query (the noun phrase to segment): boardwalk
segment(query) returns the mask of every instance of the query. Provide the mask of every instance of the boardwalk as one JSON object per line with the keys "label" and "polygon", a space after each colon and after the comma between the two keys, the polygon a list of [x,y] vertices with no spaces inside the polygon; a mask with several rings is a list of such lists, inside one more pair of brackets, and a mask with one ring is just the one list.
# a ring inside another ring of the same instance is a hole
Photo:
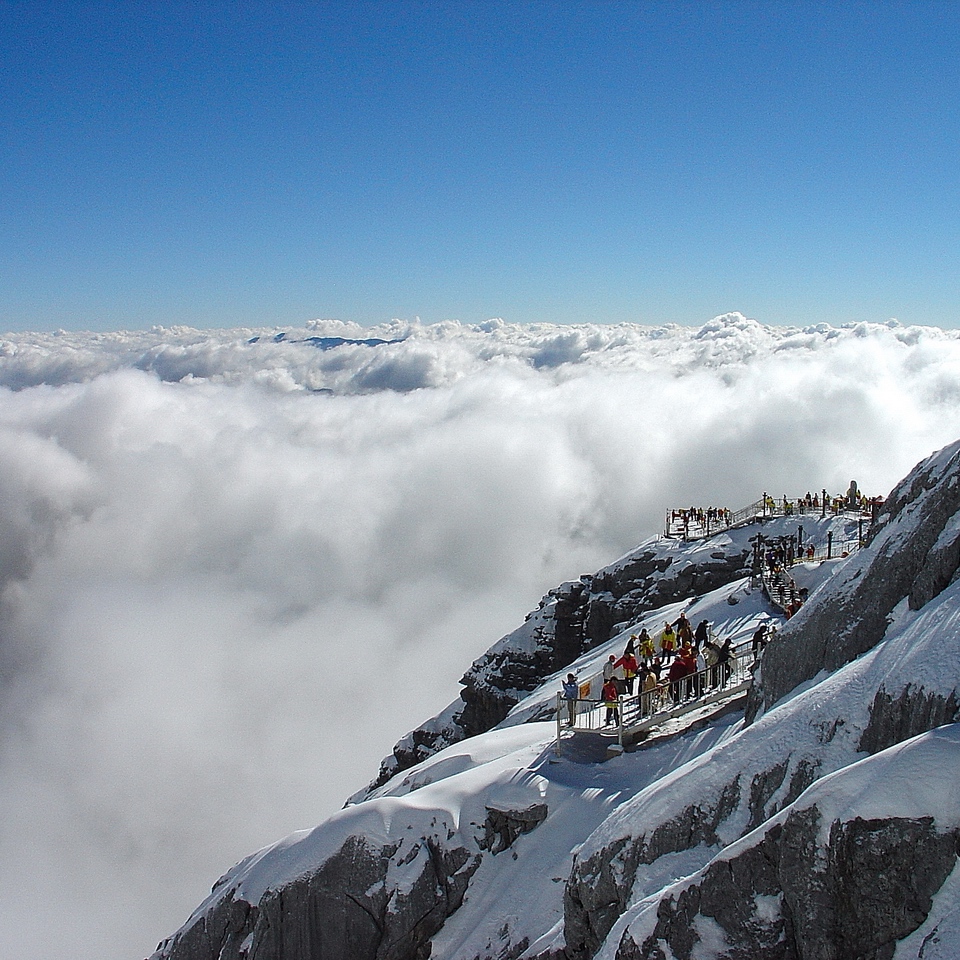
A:
{"label": "boardwalk", "polygon": [[735,511],[722,507],[693,507],[674,509],[667,511],[664,528],[665,536],[680,539],[697,539],[709,537],[724,530],[774,517],[791,516],[827,517],[845,514],[863,517],[866,525],[872,522],[882,501],[879,497],[867,498],[859,494],[830,497],[825,490],[816,495],[807,494],[794,498],[783,497],[775,498],[765,494],[757,501]]}
{"label": "boardwalk", "polygon": [[[716,664],[673,683],[663,680],[652,692],[640,692],[635,685],[633,692],[618,696],[617,706],[620,722],[612,723],[607,721],[608,707],[599,694],[602,677],[592,677],[580,685],[581,698],[570,702],[557,695],[557,745],[560,752],[563,731],[611,735],[621,751],[625,744],[638,738],[654,727],[703,707],[731,699],[749,688],[752,678],[752,666],[757,661],[751,640],[730,649],[732,654],[727,664]],[[573,706],[573,722],[570,721],[571,702]]]}
{"label": "boardwalk", "polygon": [[[772,606],[789,619],[805,601],[805,590],[798,587],[789,571],[794,564],[839,559],[858,549],[877,511],[880,498],[868,499],[858,494],[854,483],[846,497],[829,498],[826,492],[792,499],[783,497],[778,500],[765,494],[759,501],[735,512],[719,507],[677,509],[667,513],[666,536],[691,540],[705,538],[730,528],[762,523],[774,517],[837,516],[842,514],[858,518],[857,539],[837,542],[829,531],[822,543],[802,540],[802,527],[792,536],[765,537],[761,527],[751,541],[754,547],[754,577]],[[745,693],[753,682],[753,669],[761,653],[749,639],[733,648],[727,663],[715,664],[671,684],[666,678],[670,663],[662,663],[663,680],[651,691],[640,691],[638,677],[632,690],[617,697],[616,703],[603,701],[601,674],[580,682],[578,700],[569,700],[557,694],[557,752],[561,752],[563,731],[598,734],[615,738],[610,749],[620,753],[625,744],[645,736],[647,732],[689,714],[726,703]]]}

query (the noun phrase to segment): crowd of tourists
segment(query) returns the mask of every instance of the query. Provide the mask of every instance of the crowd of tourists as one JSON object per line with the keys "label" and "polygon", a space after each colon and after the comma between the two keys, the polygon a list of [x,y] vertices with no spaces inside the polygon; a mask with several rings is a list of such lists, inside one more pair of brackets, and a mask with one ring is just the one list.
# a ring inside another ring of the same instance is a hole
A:
{"label": "crowd of tourists", "polygon": [[[784,495],[778,500],[765,492],[754,507],[760,507],[764,516],[802,516],[816,513],[822,516],[837,515],[846,512],[857,512],[875,517],[884,501],[884,497],[868,497],[860,491],[855,481],[851,481],[846,493],[830,495],[825,489],[793,498]],[[675,509],[668,512],[666,530],[667,535],[681,535],[685,538],[708,535],[713,531],[734,524],[734,515],[725,507],[692,507]],[[741,511],[739,515],[753,521],[754,515]]]}
{"label": "crowd of tourists", "polygon": [[[638,697],[640,717],[650,715],[670,703],[678,705],[684,700],[697,699],[710,690],[724,687],[730,680],[733,670],[734,653],[730,638],[721,641],[713,634],[708,620],[703,620],[694,628],[682,612],[675,622],[667,621],[657,637],[652,637],[645,628],[630,637],[621,657],[611,654],[604,665],[601,700],[606,710],[604,726],[619,725],[621,696]],[[574,674],[568,674],[563,690],[567,711],[567,726],[574,726],[580,693],[578,683]],[[754,635],[754,652],[757,657],[768,637],[765,626]]]}
{"label": "crowd of tourists", "polygon": [[[697,699],[709,690],[726,686],[732,674],[735,655],[729,638],[719,642],[704,619],[694,629],[683,612],[674,623],[667,621],[656,639],[645,628],[630,637],[621,657],[611,654],[604,666],[601,700],[606,710],[604,725],[619,725],[621,697],[638,697],[640,717],[649,715],[671,702],[678,706],[685,699]],[[765,583],[771,595],[790,618],[806,600],[807,588],[799,588],[787,571],[795,561],[814,558],[814,544],[801,545],[799,532],[796,537],[783,537],[763,543],[763,537],[757,536],[755,568],[766,567]],[[761,501],[764,514],[803,515],[814,512],[838,514],[846,510],[875,514],[884,500],[878,497],[866,498],[853,480],[844,496],[831,496],[824,490],[792,499],[783,496],[779,502],[765,493]],[[702,532],[732,524],[731,510],[720,507],[692,507],[668,512],[667,534],[674,530],[689,537],[692,525]],[[561,687],[567,705],[567,726],[574,726],[581,687],[572,672]],[[752,646],[755,660],[776,629],[763,624],[754,632]]]}
{"label": "crowd of tourists", "polygon": [[671,510],[669,527],[682,531],[684,537],[688,537],[692,525],[704,532],[730,526],[732,519],[732,513],[728,508],[711,506],[709,507],[694,507]]}
{"label": "crowd of tourists", "polygon": [[855,482],[851,483],[845,495],[829,495],[825,489],[819,494],[807,492],[804,496],[793,499],[787,498],[785,494],[778,505],[774,499],[765,495],[765,506],[771,514],[781,512],[785,515],[803,515],[818,512],[822,515],[838,515],[844,512],[858,512],[873,515],[884,502],[882,496],[869,498],[859,491]]}

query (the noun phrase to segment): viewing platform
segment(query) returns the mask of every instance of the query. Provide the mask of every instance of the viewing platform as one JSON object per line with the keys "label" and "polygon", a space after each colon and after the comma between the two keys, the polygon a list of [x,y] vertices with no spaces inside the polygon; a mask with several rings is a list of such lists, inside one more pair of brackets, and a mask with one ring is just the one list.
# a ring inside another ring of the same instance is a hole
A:
{"label": "viewing platform", "polygon": [[[842,558],[859,549],[883,502],[882,498],[869,499],[860,494],[854,481],[844,497],[830,497],[826,490],[796,498],[762,496],[760,500],[737,511],[714,507],[668,511],[664,535],[678,539],[703,539],[729,529],[757,523],[758,532],[749,538],[753,548],[753,584],[760,587],[774,612],[786,620],[799,610],[808,595],[798,564],[817,564]],[[594,734],[609,738],[608,755],[622,753],[627,746],[647,738],[653,730],[682,729],[683,719],[693,722],[696,711],[707,717],[743,699],[753,683],[754,669],[762,653],[762,646],[751,639],[726,648],[721,660],[671,682],[668,676],[675,653],[664,654],[655,686],[641,689],[642,677],[636,676],[632,682],[618,679],[620,692],[615,700],[603,697],[604,677],[599,673],[580,682],[576,701],[558,692],[556,705],[557,753],[561,753],[564,732]],[[820,523],[809,522],[806,536],[801,522],[790,535],[764,536],[762,524],[769,519],[787,517],[817,521],[842,515],[857,518],[856,537],[840,540]],[[723,646],[716,637],[710,637],[710,658]]]}
{"label": "viewing platform", "polygon": [[774,498],[765,493],[759,500],[735,511],[722,507],[692,507],[667,510],[664,527],[664,535],[671,538],[686,539],[703,539],[727,529],[776,517],[791,516],[802,517],[806,516],[823,518],[843,514],[853,514],[861,518],[866,526],[872,523],[884,499],[880,497],[867,498],[859,492],[856,482],[852,481],[846,494],[842,496],[830,496],[825,489],[816,494],[807,494],[793,498],[785,496]]}
{"label": "viewing platform", "polygon": [[608,721],[609,703],[602,698],[603,677],[599,674],[580,683],[580,697],[574,701],[566,700],[561,693],[557,693],[557,753],[562,753],[562,735],[564,731],[605,735],[611,738],[608,754],[622,753],[627,745],[644,739],[649,731],[704,708],[729,702],[745,694],[752,682],[752,667],[758,660],[751,640],[731,648],[731,658],[672,682],[664,677],[653,690],[639,691],[635,677],[633,691],[619,695],[615,704],[619,722]]}

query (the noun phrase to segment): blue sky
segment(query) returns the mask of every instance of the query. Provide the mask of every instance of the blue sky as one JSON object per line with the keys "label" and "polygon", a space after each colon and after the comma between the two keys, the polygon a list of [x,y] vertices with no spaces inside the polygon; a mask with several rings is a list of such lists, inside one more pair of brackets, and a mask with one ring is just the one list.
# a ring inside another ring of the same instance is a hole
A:
{"label": "blue sky", "polygon": [[0,329],[115,329],[177,324],[197,326],[292,325],[320,316],[373,324],[395,318],[576,322],[701,323],[735,309],[770,325],[867,320],[960,326],[960,3],[598,2],[76,3],[0,2]]}

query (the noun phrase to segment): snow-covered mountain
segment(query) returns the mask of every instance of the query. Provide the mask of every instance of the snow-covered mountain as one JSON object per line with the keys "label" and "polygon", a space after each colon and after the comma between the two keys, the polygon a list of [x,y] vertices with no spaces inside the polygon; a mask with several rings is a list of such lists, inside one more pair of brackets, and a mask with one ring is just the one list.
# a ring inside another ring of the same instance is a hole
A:
{"label": "snow-covered mountain", "polygon": [[[600,735],[572,734],[556,752],[557,727],[549,718],[561,670],[590,676],[630,633],[685,612],[691,620],[709,619],[720,636],[746,637],[774,612],[747,572],[753,528],[735,530],[700,542],[650,541],[596,575],[554,590],[528,618],[467,671],[464,698],[398,747],[377,785],[326,822],[255,853],[230,870],[179,931],[160,946],[153,960],[340,960],[634,958],[879,958],[939,960],[960,955],[960,729],[957,725],[960,676],[960,441],[923,462],[894,490],[862,551],[796,571],[810,580],[811,598],[765,649],[745,711],[726,708],[650,738],[611,760]],[[793,517],[764,525],[765,534],[790,533],[804,519],[808,537],[826,520]],[[489,713],[470,712],[472,695],[484,689]]]}

